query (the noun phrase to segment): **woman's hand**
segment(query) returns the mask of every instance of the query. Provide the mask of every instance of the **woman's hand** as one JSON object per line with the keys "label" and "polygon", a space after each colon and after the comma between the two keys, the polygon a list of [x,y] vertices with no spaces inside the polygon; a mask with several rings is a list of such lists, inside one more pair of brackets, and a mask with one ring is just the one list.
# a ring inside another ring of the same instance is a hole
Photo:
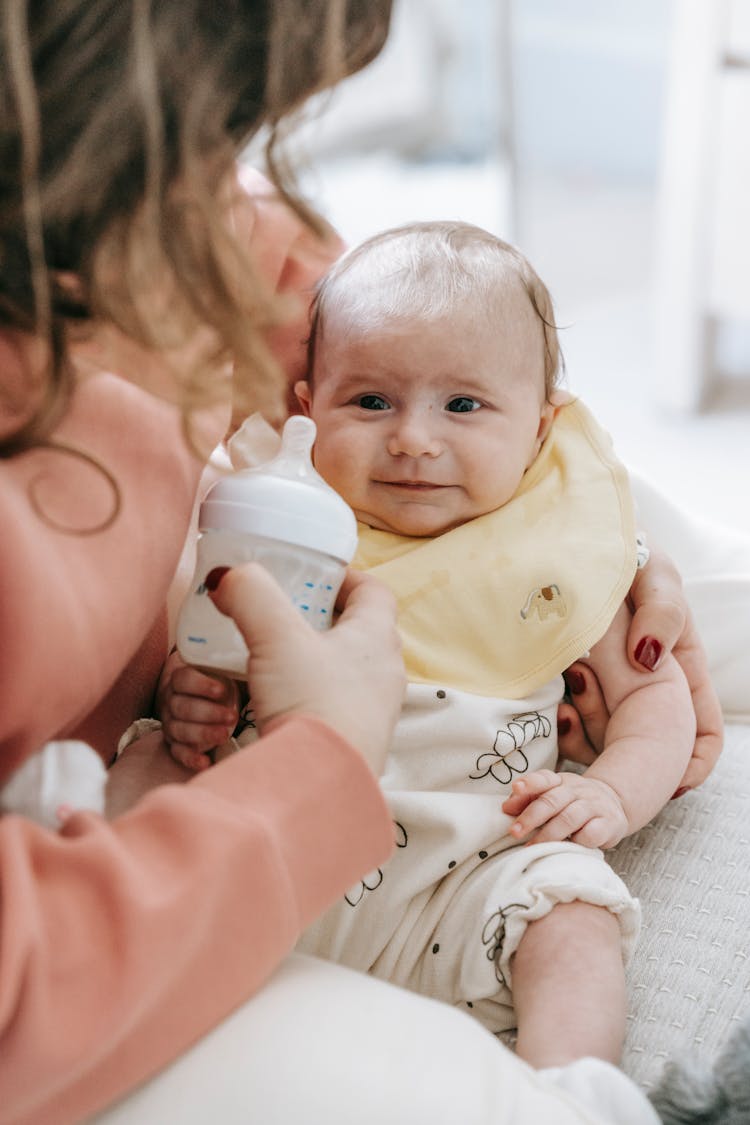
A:
{"label": "woman's hand", "polygon": [[389,591],[371,576],[349,571],[336,604],[342,613],[328,632],[314,632],[269,573],[253,562],[224,572],[212,571],[205,580],[216,607],[233,618],[249,646],[248,685],[253,703],[254,718],[260,733],[282,715],[316,714],[359,750],[377,776],[382,772],[405,689],[405,679],[396,624],[395,601]]}
{"label": "woman's hand", "polygon": [[[675,796],[700,785],[712,770],[720,754],[723,742],[723,722],[720,703],[710,679],[707,657],[683,592],[681,578],[670,559],[662,553],[652,551],[648,564],[637,572],[630,594],[633,617],[628,634],[627,649],[629,662],[645,675],[655,670],[666,651],[672,651],[684,672],[690,687],[697,723],[697,733],[693,754]],[[560,754],[572,761],[589,765],[601,750],[609,714],[595,674],[583,662],[574,665],[564,674],[571,702],[562,704],[558,712]]]}

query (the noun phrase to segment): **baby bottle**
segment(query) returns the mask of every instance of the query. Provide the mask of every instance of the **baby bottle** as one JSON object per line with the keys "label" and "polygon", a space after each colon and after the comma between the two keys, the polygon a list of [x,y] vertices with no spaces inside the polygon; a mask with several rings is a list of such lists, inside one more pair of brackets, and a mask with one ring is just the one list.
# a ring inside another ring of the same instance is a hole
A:
{"label": "baby bottle", "polygon": [[216,566],[233,566],[253,560],[266,566],[312,626],[320,631],[331,626],[334,602],[357,545],[356,519],[346,502],[323,480],[312,465],[311,451],[315,436],[315,422],[304,416],[288,418],[282,434],[280,451],[268,463],[229,474],[210,489],[200,507],[196,568],[192,585],[180,611],[177,623],[177,648],[183,660],[194,666],[244,679],[248,656],[246,643],[232,620],[218,611],[207,594],[204,577]]}

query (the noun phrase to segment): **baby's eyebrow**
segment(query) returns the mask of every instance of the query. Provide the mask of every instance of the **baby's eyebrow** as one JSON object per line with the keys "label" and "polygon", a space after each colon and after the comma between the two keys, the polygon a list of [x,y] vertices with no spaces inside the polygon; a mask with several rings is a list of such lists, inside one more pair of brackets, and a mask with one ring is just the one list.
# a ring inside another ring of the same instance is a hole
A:
{"label": "baby's eyebrow", "polygon": [[367,372],[351,372],[339,377],[334,376],[336,387],[339,392],[346,393],[365,390],[369,392],[374,393],[388,387],[388,376],[380,372],[375,374]]}

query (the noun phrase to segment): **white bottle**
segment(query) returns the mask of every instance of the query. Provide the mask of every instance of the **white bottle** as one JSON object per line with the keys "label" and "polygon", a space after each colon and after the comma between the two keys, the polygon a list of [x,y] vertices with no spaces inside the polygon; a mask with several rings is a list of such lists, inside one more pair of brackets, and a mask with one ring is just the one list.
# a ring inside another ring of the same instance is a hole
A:
{"label": "white bottle", "polygon": [[312,464],[311,453],[316,427],[310,418],[293,415],[284,426],[279,453],[264,465],[235,472],[218,481],[209,491],[200,508],[196,567],[193,582],[180,611],[177,624],[177,647],[182,658],[190,665],[244,679],[249,651],[235,623],[216,609],[206,592],[205,577],[216,566],[232,567],[253,560],[265,565],[313,627],[322,630],[331,626],[334,603],[357,544],[356,518],[347,504],[318,474]]}

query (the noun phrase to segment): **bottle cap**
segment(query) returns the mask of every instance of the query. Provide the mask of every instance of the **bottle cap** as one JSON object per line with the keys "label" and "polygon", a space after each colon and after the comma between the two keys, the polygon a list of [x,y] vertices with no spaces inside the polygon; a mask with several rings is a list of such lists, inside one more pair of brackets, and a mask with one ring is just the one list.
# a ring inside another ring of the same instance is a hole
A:
{"label": "bottle cap", "polygon": [[280,451],[269,461],[256,467],[238,471],[219,480],[209,491],[200,507],[199,531],[216,530],[249,533],[326,553],[346,564],[353,558],[357,545],[357,527],[354,513],[342,498],[319,475],[312,464],[311,453],[316,431],[314,421],[304,416],[296,415],[289,418],[283,427]]}

